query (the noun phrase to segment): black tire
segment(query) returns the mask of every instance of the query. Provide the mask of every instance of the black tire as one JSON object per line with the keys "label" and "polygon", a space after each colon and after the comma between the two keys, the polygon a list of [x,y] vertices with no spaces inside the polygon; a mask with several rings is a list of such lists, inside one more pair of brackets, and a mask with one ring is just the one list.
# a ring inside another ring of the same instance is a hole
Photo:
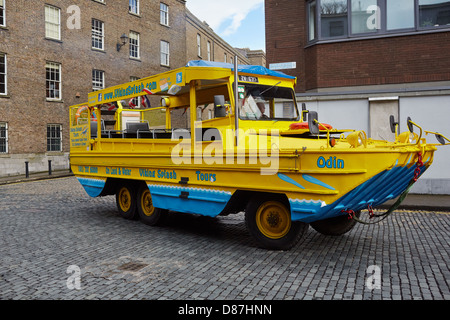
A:
{"label": "black tire", "polygon": [[[344,234],[348,232],[356,225],[357,221],[354,219],[349,219],[347,215],[343,215],[336,217],[322,220],[311,223],[311,227],[318,232],[324,235],[333,236],[339,236]],[[357,211],[355,216],[359,217],[361,211]]]}
{"label": "black tire", "polygon": [[250,200],[245,211],[245,220],[247,228],[252,236],[260,247],[273,250],[289,250],[304,236],[309,226],[308,224],[301,222],[297,222],[291,221],[289,206],[285,200],[281,197],[273,196],[257,196]]}
{"label": "black tire", "polygon": [[167,216],[167,211],[159,208],[155,208],[153,205],[150,192],[146,185],[142,185],[139,189],[137,195],[136,204],[139,217],[142,222],[147,225],[154,226],[162,223]]}
{"label": "black tire", "polygon": [[136,207],[136,192],[135,188],[132,183],[124,183],[117,189],[116,196],[116,204],[119,212],[122,217],[128,220],[133,220],[138,217]]}

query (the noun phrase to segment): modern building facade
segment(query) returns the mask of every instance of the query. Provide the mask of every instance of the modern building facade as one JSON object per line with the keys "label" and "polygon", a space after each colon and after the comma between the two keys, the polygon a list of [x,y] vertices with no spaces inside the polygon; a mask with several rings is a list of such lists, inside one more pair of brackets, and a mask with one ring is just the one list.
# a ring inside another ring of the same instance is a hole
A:
{"label": "modern building facade", "polygon": [[[69,168],[69,106],[86,102],[88,93],[95,90],[127,82],[186,65],[187,61],[207,58],[207,42],[213,43],[211,60],[223,61],[225,55],[231,59],[236,53],[240,58],[240,63],[248,64],[248,59],[239,51],[234,49],[201,23],[186,9],[186,1],[181,0],[0,0],[0,176],[21,174],[25,173],[25,162],[29,162],[29,172],[46,171],[50,159],[53,170]],[[197,33],[201,36],[201,55],[198,54]]]}
{"label": "modern building facade", "polygon": [[[450,136],[450,1],[436,0],[265,0],[266,22],[266,52],[267,64],[284,63],[290,68],[281,71],[298,77],[297,98],[299,102],[305,102],[309,109],[319,111],[319,120],[330,123],[337,127],[364,129],[371,138],[394,139],[389,127],[389,115],[393,115],[400,124],[400,130],[405,132],[407,116],[426,128]],[[417,193],[438,194],[450,194],[450,169],[448,165],[450,150],[444,147],[437,151],[434,164],[419,180],[412,190]],[[435,141],[433,136],[427,136],[428,141]]]}

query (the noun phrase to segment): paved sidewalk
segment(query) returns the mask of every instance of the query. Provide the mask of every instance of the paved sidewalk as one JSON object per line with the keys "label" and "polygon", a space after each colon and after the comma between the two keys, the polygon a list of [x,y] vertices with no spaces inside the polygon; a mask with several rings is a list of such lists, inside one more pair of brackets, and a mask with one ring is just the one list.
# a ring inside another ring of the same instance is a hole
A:
{"label": "paved sidewalk", "polygon": [[66,170],[58,170],[52,171],[52,173],[50,176],[48,171],[35,173],[30,173],[28,179],[25,174],[21,175],[13,176],[0,176],[0,185],[33,181],[58,178],[64,177],[73,176],[73,173],[68,169],[64,169]]}
{"label": "paved sidewalk", "polygon": [[[450,300],[450,271],[448,264],[450,253],[449,214],[420,210],[414,211],[398,210],[387,219],[370,226],[358,224],[345,235],[338,237],[323,236],[310,227],[301,242],[289,251],[272,251],[258,248],[246,229],[244,213],[214,218],[169,212],[165,224],[152,228],[138,221],[125,220],[118,214],[114,196],[90,198],[74,176],[70,177],[1,185],[0,190],[0,235],[0,300],[174,300],[163,313],[176,319],[182,306],[185,315],[189,312],[188,306],[199,306],[210,301],[225,305],[214,308],[214,315],[221,316],[227,314],[233,319],[242,301],[254,306],[272,307],[273,301],[293,300],[290,308],[300,310],[303,305],[299,300]],[[278,318],[284,308],[274,304],[271,312]]]}

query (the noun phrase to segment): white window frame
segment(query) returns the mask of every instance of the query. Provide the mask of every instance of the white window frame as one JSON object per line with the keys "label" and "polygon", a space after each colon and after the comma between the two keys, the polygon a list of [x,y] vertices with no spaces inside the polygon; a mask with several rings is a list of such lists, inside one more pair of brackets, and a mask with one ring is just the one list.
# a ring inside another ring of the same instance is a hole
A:
{"label": "white window frame", "polygon": [[[92,36],[91,37],[91,41],[92,49],[100,50],[104,50],[105,38],[105,25],[103,21],[95,19],[92,19],[91,28],[91,32]],[[95,41],[101,44],[101,46],[99,47],[94,45]]]}
{"label": "white window frame", "polygon": [[141,14],[140,13],[140,1],[138,0],[129,0],[129,13],[137,15]]}
{"label": "white window frame", "polygon": [[207,41],[207,60],[210,61],[211,61],[211,41]]}
{"label": "white window frame", "polygon": [[[49,100],[56,100],[58,101],[62,99],[62,81],[61,68],[61,64],[57,62],[47,61],[46,62],[46,99]],[[48,78],[47,76],[47,72],[54,73],[59,77],[54,77],[54,79],[51,78],[53,77]]]}
{"label": "white window frame", "polygon": [[169,5],[166,4],[162,2],[160,4],[160,24],[165,26],[169,26]]}
{"label": "white window frame", "polygon": [[[45,5],[45,38],[49,39],[60,40],[61,40],[61,9],[57,7],[49,5]],[[57,29],[57,36],[53,34],[56,33],[54,29]],[[57,19],[57,21],[54,21],[53,18]]]}
{"label": "white window frame", "polygon": [[4,61],[5,68],[4,73],[1,73],[0,76],[4,76],[5,86],[5,90],[4,92],[0,92],[0,95],[6,95],[8,94],[7,77],[7,55],[4,53],[0,53],[0,58],[3,57]]}
{"label": "white window frame", "polygon": [[198,57],[201,57],[201,35],[199,34],[197,34],[197,51]]}
{"label": "white window frame", "polygon": [[129,46],[130,58],[139,59],[140,59],[140,34],[136,32],[132,31],[130,31],[129,40]]}
{"label": "white window frame", "polygon": [[3,21],[4,22],[0,23],[0,27],[6,27],[6,11],[5,7],[6,3],[5,5],[6,0],[0,0],[0,12],[3,19]]}
{"label": "white window frame", "polygon": [[[47,152],[61,152],[62,150],[62,125],[60,124],[47,124]],[[59,136],[52,136],[52,128],[59,128]],[[53,145],[54,146],[60,150],[51,150]],[[49,135],[49,128],[50,130],[50,138]]]}
{"label": "white window frame", "polygon": [[105,72],[101,70],[95,69],[93,69],[92,74],[92,85],[93,91],[96,91],[101,90],[105,88]]}
{"label": "white window frame", "polygon": [[161,65],[165,66],[169,66],[170,64],[170,43],[166,41],[162,40],[160,42],[160,52],[161,60],[160,58]]}
{"label": "white window frame", "polygon": [[3,127],[5,131],[5,137],[1,137],[1,134],[0,137],[0,141],[3,140],[4,140],[5,144],[5,151],[0,150],[0,154],[7,154],[9,152],[8,147],[8,123],[6,122],[0,122],[0,132]]}

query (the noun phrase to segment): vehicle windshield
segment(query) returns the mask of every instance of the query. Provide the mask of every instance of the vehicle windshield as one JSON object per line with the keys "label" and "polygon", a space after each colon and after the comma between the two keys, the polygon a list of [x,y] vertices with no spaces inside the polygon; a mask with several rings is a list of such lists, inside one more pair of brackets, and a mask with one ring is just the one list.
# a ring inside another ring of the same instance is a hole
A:
{"label": "vehicle windshield", "polygon": [[294,121],[299,120],[299,114],[296,105],[294,92],[291,88],[253,84],[244,84],[240,83],[238,87],[239,103],[239,117],[243,120],[285,120]]}

